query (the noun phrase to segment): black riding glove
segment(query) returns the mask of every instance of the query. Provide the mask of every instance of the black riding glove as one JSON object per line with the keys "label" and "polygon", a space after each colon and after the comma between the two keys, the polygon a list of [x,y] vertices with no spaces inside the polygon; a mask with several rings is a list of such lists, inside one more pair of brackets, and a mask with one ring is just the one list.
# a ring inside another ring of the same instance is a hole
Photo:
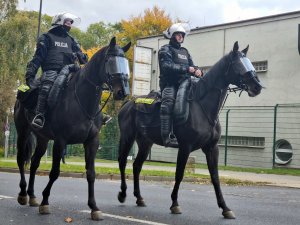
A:
{"label": "black riding glove", "polygon": [[76,52],[76,55],[80,64],[86,64],[88,61],[88,56],[85,54],[81,52]]}
{"label": "black riding glove", "polygon": [[31,62],[29,62],[27,66],[25,77],[26,81],[26,84],[30,87],[35,86],[34,82],[35,78],[38,68],[36,65]]}

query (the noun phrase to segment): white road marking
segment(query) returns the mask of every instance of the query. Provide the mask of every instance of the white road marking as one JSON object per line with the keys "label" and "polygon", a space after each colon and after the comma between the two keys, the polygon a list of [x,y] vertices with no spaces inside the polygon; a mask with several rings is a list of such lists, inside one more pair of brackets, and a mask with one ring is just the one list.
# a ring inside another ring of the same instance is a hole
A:
{"label": "white road marking", "polygon": [[2,195],[0,195],[0,200],[3,199],[9,199],[13,198],[13,197]]}
{"label": "white road marking", "polygon": [[[103,216],[119,219],[122,220],[137,222],[144,224],[155,225],[169,225],[167,224],[161,223],[149,221],[137,219],[129,217],[120,216],[111,214],[103,213],[102,212]],[[82,210],[79,212],[90,213],[90,211],[88,210]]]}

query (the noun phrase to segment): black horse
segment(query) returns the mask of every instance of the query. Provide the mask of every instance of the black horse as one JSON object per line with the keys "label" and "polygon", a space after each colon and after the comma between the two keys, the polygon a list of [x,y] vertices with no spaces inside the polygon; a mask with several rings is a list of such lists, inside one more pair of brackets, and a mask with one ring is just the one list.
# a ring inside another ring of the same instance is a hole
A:
{"label": "black horse", "polygon": [[[250,61],[246,56],[249,46],[242,51],[238,51],[238,43],[236,42],[231,52],[218,61],[202,79],[192,84],[189,97],[189,113],[186,122],[177,126],[176,121],[173,129],[178,140],[179,148],[177,157],[177,161],[175,183],[171,196],[172,202],[170,209],[172,213],[177,214],[182,213],[177,200],[179,187],[184,175],[185,166],[190,153],[201,148],[205,154],[212,182],[214,187],[218,205],[223,211],[222,213],[225,218],[235,218],[234,214],[227,206],[222,195],[219,179],[218,170],[218,160],[219,150],[217,144],[221,134],[221,128],[218,119],[218,115],[226,96],[229,84],[233,84],[245,91],[247,91],[250,98],[260,94],[262,87],[253,67]],[[121,136],[119,144],[119,167],[121,175],[121,192],[119,192],[118,198],[121,203],[125,202],[127,187],[125,177],[125,169],[129,152],[135,140],[137,142],[138,148],[138,153],[133,164],[134,184],[134,195],[137,199],[137,206],[146,206],[140,192],[139,181],[139,174],[153,144],[163,145],[160,133],[160,125],[145,127],[145,122],[140,120],[137,113],[136,108],[137,103],[133,100],[124,104],[119,113],[118,117]],[[156,115],[156,120],[159,120],[159,106],[152,114]]]}
{"label": "black horse", "polygon": [[[87,64],[73,75],[63,93],[61,98],[56,105],[46,117],[46,122],[44,128],[38,131],[31,128],[32,113],[26,107],[24,102],[17,100],[15,105],[14,118],[18,136],[17,141],[17,161],[21,177],[19,186],[21,190],[18,197],[18,202],[22,205],[27,204],[29,195],[29,205],[34,206],[38,205],[34,192],[34,183],[36,171],[39,166],[41,158],[44,154],[49,140],[54,140],[53,151],[53,162],[51,171],[49,175],[49,181],[43,192],[43,199],[39,207],[40,214],[46,214],[50,213],[48,200],[52,185],[59,176],[60,172],[60,163],[63,151],[67,144],[74,144],[83,143],[85,151],[86,173],[88,184],[88,205],[91,209],[91,216],[93,220],[99,220],[103,218],[102,214],[96,204],[94,193],[95,169],[94,161],[99,144],[99,133],[102,123],[102,114],[99,107],[99,102],[101,98],[103,85],[105,84],[113,90],[113,95],[115,99],[122,99],[126,97],[129,85],[128,80],[128,62],[124,54],[130,47],[131,42],[122,48],[116,44],[116,39],[112,38],[109,45],[99,50],[91,59]],[[30,174],[28,189],[26,190],[27,185],[24,174],[24,164],[30,160],[34,140],[32,134],[36,135],[36,147],[31,159]]]}

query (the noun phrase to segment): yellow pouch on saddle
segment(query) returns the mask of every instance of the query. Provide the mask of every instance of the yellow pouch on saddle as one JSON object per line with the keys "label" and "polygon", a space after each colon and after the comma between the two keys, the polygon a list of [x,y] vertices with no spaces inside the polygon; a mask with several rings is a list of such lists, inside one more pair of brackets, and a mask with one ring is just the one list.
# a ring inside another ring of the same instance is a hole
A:
{"label": "yellow pouch on saddle", "polygon": [[137,104],[149,104],[150,105],[154,103],[155,99],[151,98],[136,98],[134,102]]}
{"label": "yellow pouch on saddle", "polygon": [[18,89],[19,91],[24,92],[28,91],[30,88],[28,85],[22,84],[18,87]]}

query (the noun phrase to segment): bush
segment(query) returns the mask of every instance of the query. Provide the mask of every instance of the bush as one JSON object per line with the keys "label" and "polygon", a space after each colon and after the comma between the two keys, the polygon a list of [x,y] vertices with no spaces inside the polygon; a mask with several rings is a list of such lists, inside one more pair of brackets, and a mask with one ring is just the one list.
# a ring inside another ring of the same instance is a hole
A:
{"label": "bush", "polygon": [[0,158],[3,157],[4,157],[4,148],[0,147]]}

